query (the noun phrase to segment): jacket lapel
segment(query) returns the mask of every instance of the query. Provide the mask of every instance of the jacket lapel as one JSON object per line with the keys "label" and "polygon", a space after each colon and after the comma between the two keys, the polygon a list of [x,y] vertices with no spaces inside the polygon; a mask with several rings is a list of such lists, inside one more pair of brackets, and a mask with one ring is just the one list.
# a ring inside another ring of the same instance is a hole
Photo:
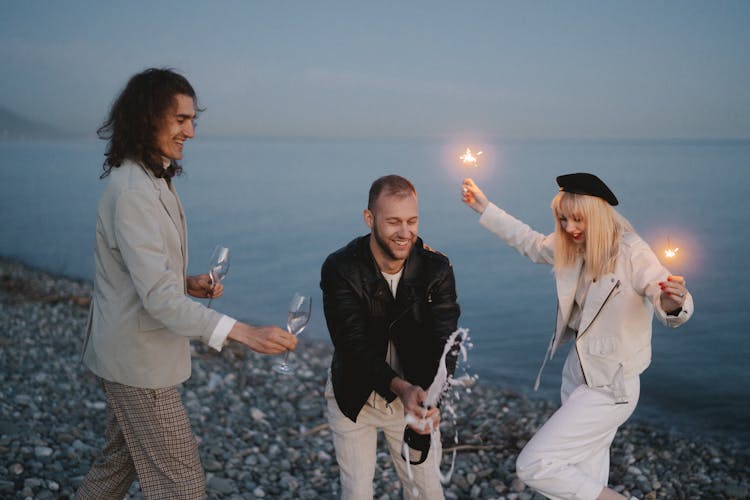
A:
{"label": "jacket lapel", "polygon": [[578,337],[583,335],[596,317],[603,306],[616,287],[618,287],[620,282],[616,278],[614,274],[608,274],[603,276],[591,283],[586,298],[584,308],[581,315]]}
{"label": "jacket lapel", "polygon": [[[373,304],[382,303],[388,299],[393,300],[387,284],[379,271],[369,247],[369,236],[362,238],[358,252],[364,264],[361,268],[362,272],[360,276],[361,285],[366,294],[371,300]],[[384,315],[384,310],[380,312]]]}
{"label": "jacket lapel", "polygon": [[180,199],[175,189],[173,184],[170,184],[169,189],[174,197],[176,203],[177,215],[179,222],[176,221],[174,216],[170,213],[170,217],[176,225],[180,234],[184,266],[187,270],[187,257],[188,259],[187,250],[187,230],[184,212]]}
{"label": "jacket lapel", "polygon": [[150,170],[142,166],[141,168],[151,180],[158,192],[160,201],[180,236],[181,251],[183,258],[183,264],[186,270],[186,261],[187,257],[186,250],[186,227],[181,205],[174,188],[169,186],[167,182],[154,176]]}
{"label": "jacket lapel", "polygon": [[415,285],[421,272],[422,263],[418,256],[419,251],[423,248],[422,239],[418,238],[405,263],[403,273],[397,289],[396,298],[396,309],[397,318],[403,317],[407,312],[413,308],[418,301]]}
{"label": "jacket lapel", "polygon": [[373,237],[369,235],[363,239],[362,251],[363,257],[371,264],[365,268],[371,270],[362,279],[364,288],[369,291],[370,296],[381,302],[385,309],[389,309],[394,319],[393,324],[408,313],[418,301],[415,290],[415,284],[419,275],[422,263],[418,257],[418,252],[423,246],[422,240],[418,238],[405,263],[403,272],[397,288],[395,299],[386,281],[377,265],[369,247],[369,238]]}
{"label": "jacket lapel", "polygon": [[570,315],[575,297],[576,289],[580,272],[581,272],[583,260],[578,257],[574,265],[559,272],[556,278],[556,283],[560,312],[560,320],[558,323],[558,337],[560,334],[560,325],[567,325]]}
{"label": "jacket lapel", "polygon": [[[166,182],[156,182],[159,190],[159,198],[166,211],[182,238],[184,233],[181,218],[181,213],[178,202],[176,197],[167,185]],[[181,243],[184,249],[184,244],[181,240]]]}

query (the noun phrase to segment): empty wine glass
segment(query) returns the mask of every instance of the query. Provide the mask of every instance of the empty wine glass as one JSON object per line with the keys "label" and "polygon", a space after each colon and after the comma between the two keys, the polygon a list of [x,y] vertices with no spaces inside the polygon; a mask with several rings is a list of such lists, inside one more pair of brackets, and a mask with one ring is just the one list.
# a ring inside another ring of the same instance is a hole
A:
{"label": "empty wine glass", "polygon": [[[287,321],[287,330],[297,336],[302,333],[309,321],[311,313],[311,297],[295,293],[289,305]],[[283,360],[273,366],[274,370],[282,374],[292,374],[294,370],[288,363],[289,351],[287,351],[284,356]]]}
{"label": "empty wine glass", "polygon": [[[211,285],[217,284],[221,282],[228,272],[230,260],[230,253],[228,248],[217,244],[212,254],[209,264],[209,276]],[[208,306],[210,309],[213,298],[212,296],[209,301]]]}

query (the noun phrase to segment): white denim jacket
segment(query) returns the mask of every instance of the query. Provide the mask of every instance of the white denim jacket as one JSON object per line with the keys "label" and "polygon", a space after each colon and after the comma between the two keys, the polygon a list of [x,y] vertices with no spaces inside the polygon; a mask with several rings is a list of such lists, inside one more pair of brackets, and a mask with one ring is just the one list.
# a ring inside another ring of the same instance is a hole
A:
{"label": "white denim jacket", "polygon": [[[641,373],[649,366],[651,359],[652,318],[655,313],[660,322],[669,327],[678,327],[691,317],[693,310],[693,298],[688,292],[681,311],[676,316],[668,315],[661,307],[659,282],[666,280],[670,273],[660,263],[651,249],[637,234],[630,232],[622,236],[614,272],[600,277],[591,283],[581,315],[581,320],[575,345],[587,385],[591,387],[611,386],[617,403],[627,402],[628,397],[624,388],[624,379]],[[546,236],[536,231],[496,206],[490,203],[479,219],[480,224],[495,234],[520,253],[536,263],[554,264],[554,233]],[[547,360],[553,356],[559,345],[574,338],[573,332],[567,327],[583,262],[579,260],[575,265],[556,274],[556,284],[558,300],[557,324],[535,384],[538,389],[542,370]]]}

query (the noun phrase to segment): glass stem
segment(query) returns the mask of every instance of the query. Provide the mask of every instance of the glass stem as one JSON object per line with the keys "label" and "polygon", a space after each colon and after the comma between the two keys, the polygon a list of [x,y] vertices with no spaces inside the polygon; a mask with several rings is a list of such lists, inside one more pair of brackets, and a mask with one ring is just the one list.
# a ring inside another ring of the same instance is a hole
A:
{"label": "glass stem", "polygon": [[[209,285],[213,288],[214,283],[214,279],[210,276],[209,277]],[[208,303],[207,307],[210,309],[214,297],[212,296],[211,296]]]}
{"label": "glass stem", "polygon": [[[284,355],[284,358],[282,364],[285,368],[287,366],[290,350],[287,350]],[[292,333],[289,327],[287,325],[287,331],[290,333]]]}

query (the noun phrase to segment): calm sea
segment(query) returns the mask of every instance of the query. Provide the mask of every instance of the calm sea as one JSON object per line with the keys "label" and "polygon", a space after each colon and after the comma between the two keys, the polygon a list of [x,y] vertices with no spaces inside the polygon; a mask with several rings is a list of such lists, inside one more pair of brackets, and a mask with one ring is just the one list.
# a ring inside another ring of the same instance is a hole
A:
{"label": "calm sea", "polygon": [[[448,255],[454,265],[462,314],[460,325],[471,330],[470,371],[480,375],[480,380],[529,392],[555,322],[554,284],[550,269],[528,262],[479,226],[476,215],[459,202],[461,178],[473,176],[494,202],[542,232],[552,231],[549,203],[556,190],[555,175],[584,170],[601,176],[619,196],[621,211],[660,255],[669,240],[681,250],[669,266],[674,274],[684,274],[695,299],[696,313],[689,323],[675,331],[654,324],[654,360],[642,379],[642,397],[635,417],[682,432],[750,443],[750,374],[750,325],[748,253],[749,244],[750,142],[522,142],[483,144],[483,164],[471,170],[460,166],[457,157],[465,145],[425,142],[253,140],[227,141],[197,139],[186,147],[185,175],[175,181],[189,218],[190,273],[205,272],[213,246],[220,243],[232,249],[232,259],[224,297],[214,302],[217,309],[250,322],[284,324],[287,301],[295,290],[313,294],[314,316],[305,336],[328,339],[320,307],[319,268],[326,255],[367,230],[361,218],[371,180],[386,173],[399,173],[414,181],[420,196],[420,234],[428,244]],[[72,142],[0,142],[0,253],[51,271],[88,279],[92,276],[92,247],[95,208],[103,182],[98,179],[104,144],[93,141]],[[563,352],[547,367],[539,396],[557,400]]]}

